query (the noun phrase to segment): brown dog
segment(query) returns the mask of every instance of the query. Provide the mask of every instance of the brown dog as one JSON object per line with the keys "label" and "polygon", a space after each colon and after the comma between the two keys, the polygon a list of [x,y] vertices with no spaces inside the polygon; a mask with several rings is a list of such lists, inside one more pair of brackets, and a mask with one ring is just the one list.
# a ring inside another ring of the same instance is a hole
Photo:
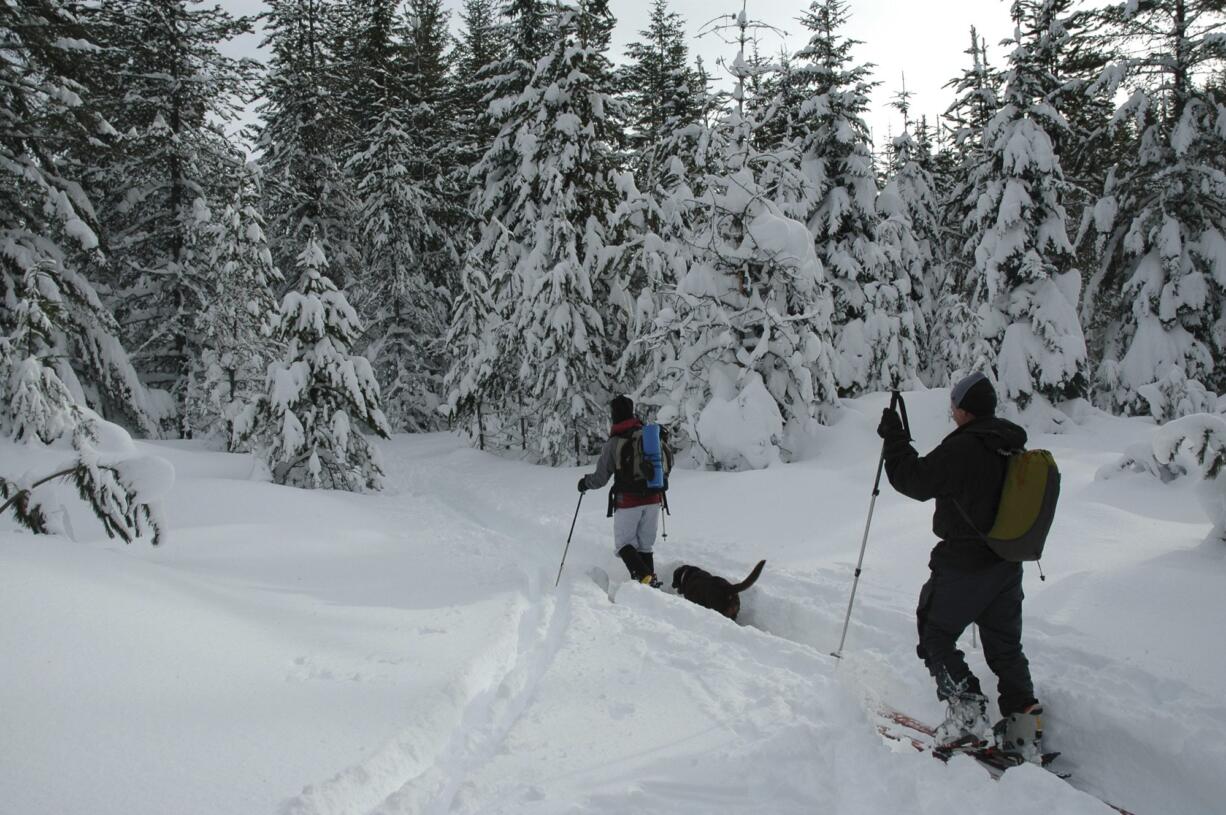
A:
{"label": "brown dog", "polygon": [[692,602],[723,614],[731,619],[735,620],[740,610],[739,594],[753,585],[761,574],[766,560],[761,560],[742,583],[732,584],[724,578],[713,575],[698,567],[690,565],[682,565],[674,570],[672,585],[681,595]]}

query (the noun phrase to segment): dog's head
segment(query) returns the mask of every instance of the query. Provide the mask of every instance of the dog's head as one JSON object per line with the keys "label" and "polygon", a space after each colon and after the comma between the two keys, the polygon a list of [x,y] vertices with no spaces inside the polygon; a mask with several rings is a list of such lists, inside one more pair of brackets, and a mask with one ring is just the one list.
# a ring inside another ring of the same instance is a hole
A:
{"label": "dog's head", "polygon": [[674,571],[672,581],[672,588],[676,590],[681,590],[689,573],[694,567],[687,565],[678,566]]}

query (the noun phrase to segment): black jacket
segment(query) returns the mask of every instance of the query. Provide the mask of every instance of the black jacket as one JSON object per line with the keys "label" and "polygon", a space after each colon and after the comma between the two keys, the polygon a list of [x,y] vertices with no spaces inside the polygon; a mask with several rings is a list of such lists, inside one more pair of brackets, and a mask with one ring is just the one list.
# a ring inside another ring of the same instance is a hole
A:
{"label": "black jacket", "polygon": [[[940,540],[932,552],[930,565],[968,571],[978,570],[1002,562],[989,548],[976,531],[987,533],[994,523],[1005,478],[1007,452],[1024,448],[1027,438],[1025,430],[1012,422],[996,417],[985,417],[973,421],[957,429],[927,456],[920,456],[903,434],[895,435],[885,441],[885,468],[890,482],[900,493],[917,500],[936,499],[932,529]],[[968,522],[963,511],[974,524],[974,529]]]}

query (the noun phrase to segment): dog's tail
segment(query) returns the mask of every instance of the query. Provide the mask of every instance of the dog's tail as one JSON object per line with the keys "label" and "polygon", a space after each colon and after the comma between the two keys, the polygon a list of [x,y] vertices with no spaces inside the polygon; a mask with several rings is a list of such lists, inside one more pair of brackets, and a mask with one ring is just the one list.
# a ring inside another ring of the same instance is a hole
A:
{"label": "dog's tail", "polygon": [[743,582],[731,586],[732,591],[739,593],[745,591],[753,585],[759,577],[764,567],[766,561],[762,559],[754,568],[748,576]]}

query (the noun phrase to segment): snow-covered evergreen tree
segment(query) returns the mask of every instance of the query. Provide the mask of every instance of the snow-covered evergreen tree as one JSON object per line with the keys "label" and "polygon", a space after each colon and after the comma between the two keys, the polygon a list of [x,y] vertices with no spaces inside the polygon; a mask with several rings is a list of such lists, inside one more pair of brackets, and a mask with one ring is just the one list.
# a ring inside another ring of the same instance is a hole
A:
{"label": "snow-covered evergreen tree", "polygon": [[948,84],[958,96],[944,115],[948,141],[941,154],[947,169],[941,209],[943,266],[929,288],[936,293],[929,342],[930,383],[935,386],[946,385],[975,367],[975,360],[989,356],[980,346],[979,316],[972,304],[976,250],[981,237],[978,229],[967,230],[967,224],[974,222],[981,193],[982,169],[985,165],[985,132],[999,104],[1001,74],[989,61],[986,43],[973,26],[970,32],[971,45],[966,52],[972,64]]}
{"label": "snow-covered evergreen tree", "polygon": [[[679,440],[694,443],[702,461],[717,467],[761,467],[779,459],[787,432],[810,430],[820,407],[836,399],[830,352],[830,296],[806,226],[785,216],[760,183],[758,176],[778,159],[759,153],[753,145],[753,127],[741,103],[710,128],[698,123],[684,130],[694,157],[687,163],[677,158],[672,165],[682,202],[697,191],[696,207],[674,207],[691,233],[678,239],[687,251],[679,255],[657,254],[680,275],[676,284],[656,294],[660,306],[636,343],[644,349],[644,379],[638,391],[646,403],[659,407],[658,419],[673,425]],[[740,49],[731,69],[739,82],[732,98],[745,100],[745,80],[753,70],[744,58],[749,20],[738,18]],[[696,176],[691,187],[684,173],[689,167]],[[730,429],[740,424],[745,432]]]}
{"label": "snow-covered evergreen tree", "polygon": [[503,33],[498,24],[498,0],[465,0],[460,16],[463,25],[453,56],[454,67],[453,76],[454,81],[455,123],[453,141],[459,154],[457,165],[453,172],[458,189],[468,189],[468,176],[498,133],[497,126],[487,114],[487,75],[503,63],[505,52]]}
{"label": "snow-covered evergreen tree", "polygon": [[1117,4],[1106,10],[1107,44],[1128,54],[1104,74],[1101,85],[1107,96],[1131,92],[1115,116],[1116,125],[1136,132],[1137,143],[1108,175],[1104,193],[1095,210],[1101,265],[1089,282],[1083,315],[1093,326],[1103,359],[1096,376],[1096,397],[1103,407],[1131,413],[1145,413],[1150,406],[1141,389],[1169,378],[1172,370],[1214,391],[1226,391],[1226,366],[1219,363],[1226,348],[1226,139],[1226,106],[1205,87],[1207,73],[1226,58],[1225,19],[1221,3],[1204,0],[1166,0],[1159,2]]}
{"label": "snow-covered evergreen tree", "polygon": [[48,445],[64,438],[72,439],[87,421],[80,407],[54,369],[57,333],[54,318],[60,311],[61,299],[54,278],[46,267],[35,267],[28,270],[7,294],[5,307],[11,310],[7,336],[0,334],[0,409],[0,434],[18,441],[37,441]]}
{"label": "snow-covered evergreen tree", "polygon": [[973,220],[967,226],[979,236],[973,273],[972,302],[978,313],[981,356],[971,361],[972,369],[995,373],[1001,399],[1023,410],[1032,409],[1052,422],[1060,419],[1049,411],[1054,403],[1087,396],[1088,366],[1085,343],[1077,314],[1081,284],[1079,272],[1071,267],[1073,253],[1062,199],[1067,186],[1055,150],[1055,133],[1063,133],[1068,125],[1053,104],[1062,84],[1051,72],[1067,35],[1060,20],[1053,12],[1053,0],[1014,0],[1011,10],[1017,28],[1000,107],[984,130],[984,163],[977,179],[981,191]]}
{"label": "snow-covered evergreen tree", "polygon": [[299,258],[299,283],[281,301],[277,334],[286,347],[284,357],[268,368],[265,390],[234,422],[238,445],[253,444],[277,483],[295,486],[359,491],[381,489],[382,472],[377,452],[362,432],[363,427],[385,438],[391,433],[380,406],[380,391],[368,360],[348,352],[361,330],[356,313],[325,273],[327,262],[319,242],[311,238]]}
{"label": "snow-covered evergreen tree", "polygon": [[[616,197],[612,152],[619,139],[613,73],[606,54],[613,21],[604,0],[591,0],[549,12],[531,3],[512,4],[510,56],[491,81],[490,115],[500,123],[499,134],[476,169],[481,238],[466,259],[450,339],[461,347],[448,375],[449,406],[459,421],[469,425],[484,404],[483,421],[489,421],[525,443],[530,423],[538,455],[556,464],[564,456],[587,457],[604,433],[609,367],[619,351],[605,341],[610,288],[603,278],[605,232]],[[525,27],[528,19],[541,20],[552,36]],[[550,49],[532,63],[523,58],[544,43]]]}
{"label": "snow-covered evergreen tree", "polygon": [[406,39],[400,59],[383,67],[383,112],[369,133],[369,144],[351,159],[346,169],[354,180],[360,207],[358,220],[363,236],[363,269],[353,289],[372,340],[366,351],[384,385],[385,403],[393,427],[409,431],[432,429],[438,425],[444,367],[441,339],[447,328],[450,286],[463,251],[464,222],[456,191],[446,183],[456,158],[450,147],[450,113],[446,84],[446,19],[437,0],[410,0],[405,28]]}
{"label": "snow-covered evergreen tree", "polygon": [[609,393],[608,366],[617,354],[609,345],[609,286],[601,277],[606,225],[614,205],[613,150],[619,137],[612,67],[606,55],[613,23],[605,0],[586,0],[571,8],[560,9],[554,27],[557,37],[520,100],[515,139],[526,167],[521,176],[523,195],[519,219],[511,228],[523,250],[514,271],[522,286],[521,295],[509,304],[508,320],[521,337],[525,348],[519,371],[527,414],[539,422],[536,434],[539,454],[554,464],[570,454],[581,462],[606,435],[606,404]]}
{"label": "snow-covered evergreen tree", "polygon": [[532,79],[550,36],[544,27],[552,22],[543,0],[514,0],[504,7],[504,17],[500,25],[502,59],[482,69],[479,80],[486,94],[483,129],[496,133],[469,174],[473,192],[469,205],[477,223],[477,239],[467,253],[461,267],[447,340],[452,360],[443,384],[447,395],[445,408],[453,424],[469,431],[484,449],[487,436],[498,436],[502,444],[509,443],[501,432],[508,427],[519,436],[519,445],[526,447],[525,417],[504,415],[507,410],[517,413],[524,401],[519,372],[524,359],[523,340],[509,320],[510,306],[523,292],[514,270],[525,252],[512,230],[524,228],[523,205],[529,194],[523,175],[533,173],[520,151],[531,145],[517,142],[524,114],[522,98]]}
{"label": "snow-covered evergreen tree", "polygon": [[[264,45],[270,52],[268,68],[261,82],[259,112],[261,119],[257,148],[265,185],[269,241],[277,268],[292,268],[303,245],[314,236],[331,260],[330,274],[352,274],[361,269],[354,225],[356,206],[351,185],[342,168],[353,143],[353,113],[343,89],[351,77],[348,64],[338,56],[336,39],[343,40],[337,11],[328,0],[270,0],[264,18]],[[341,279],[337,284],[346,285],[352,281]]]}
{"label": "snow-covered evergreen tree", "polygon": [[615,344],[624,348],[619,365],[616,390],[631,391],[643,381],[648,346],[639,340],[653,329],[666,292],[672,292],[688,267],[693,223],[706,162],[704,115],[712,104],[707,95],[706,78],[697,67],[691,67],[684,38],[684,20],[669,10],[665,0],[653,4],[648,28],[639,32],[643,40],[626,46],[630,62],[619,71],[630,129],[627,141],[633,173],[623,173],[617,180],[618,200],[610,219],[607,236],[613,326],[617,332]]}
{"label": "snow-covered evergreen tree", "polygon": [[171,394],[178,434],[189,435],[192,429],[185,421],[189,367],[202,351],[192,321],[214,294],[209,273],[208,218],[228,195],[229,168],[234,165],[234,149],[223,132],[246,93],[254,63],[224,56],[219,48],[231,38],[251,30],[251,20],[233,17],[221,7],[201,7],[186,0],[103,0],[89,13],[103,35],[98,102],[105,116],[123,135],[112,151],[98,152],[93,145],[82,145],[78,161],[96,166],[89,176],[90,193],[98,205],[108,250],[108,263],[96,272],[108,279],[108,289],[138,369],[147,385]]}
{"label": "snow-covered evergreen tree", "polygon": [[234,196],[211,222],[208,236],[211,253],[209,264],[211,296],[194,320],[193,331],[201,347],[200,356],[192,361],[189,377],[186,422],[194,435],[233,442],[233,421],[246,403],[262,390],[267,366],[276,351],[274,337],[276,302],[272,289],[283,281],[272,261],[261,210],[262,190],[258,165],[244,162],[234,168],[237,176]]}
{"label": "snow-covered evergreen tree", "polygon": [[878,192],[868,130],[863,118],[872,86],[866,66],[852,64],[851,50],[859,43],[841,35],[849,15],[846,0],[815,0],[799,20],[812,33],[809,41],[794,57],[794,78],[786,84],[787,96],[771,106],[771,114],[788,124],[780,130],[781,147],[794,153],[794,160],[777,164],[785,172],[763,181],[785,213],[807,224],[834,291],[834,318],[837,335],[836,374],[840,391],[846,395],[910,386],[919,380],[914,346],[913,323],[909,272],[896,264],[877,242],[881,218],[876,208]]}
{"label": "snow-covered evergreen tree", "polygon": [[[65,407],[64,388],[75,405],[87,404],[155,434],[157,414],[124,349],[114,317],[83,272],[100,257],[99,226],[91,201],[79,182],[81,167],[69,160],[78,144],[92,144],[100,152],[118,135],[99,112],[91,91],[100,72],[96,46],[67,3],[46,2],[35,5],[6,5],[0,13],[0,41],[5,53],[21,56],[0,60],[0,125],[0,235],[0,341],[5,344],[0,383],[21,382],[0,405],[0,425],[41,438],[57,435],[72,408]],[[12,400],[20,393],[24,418],[18,419]],[[25,413],[40,403],[39,418]]]}
{"label": "snow-covered evergreen tree", "polygon": [[627,63],[618,73],[628,107],[628,134],[627,143],[640,185],[649,189],[658,182],[666,157],[660,155],[660,149],[679,128],[699,119],[705,87],[697,70],[690,64],[682,16],[669,9],[668,0],[653,0],[647,28],[638,32],[641,39],[626,46]]}

